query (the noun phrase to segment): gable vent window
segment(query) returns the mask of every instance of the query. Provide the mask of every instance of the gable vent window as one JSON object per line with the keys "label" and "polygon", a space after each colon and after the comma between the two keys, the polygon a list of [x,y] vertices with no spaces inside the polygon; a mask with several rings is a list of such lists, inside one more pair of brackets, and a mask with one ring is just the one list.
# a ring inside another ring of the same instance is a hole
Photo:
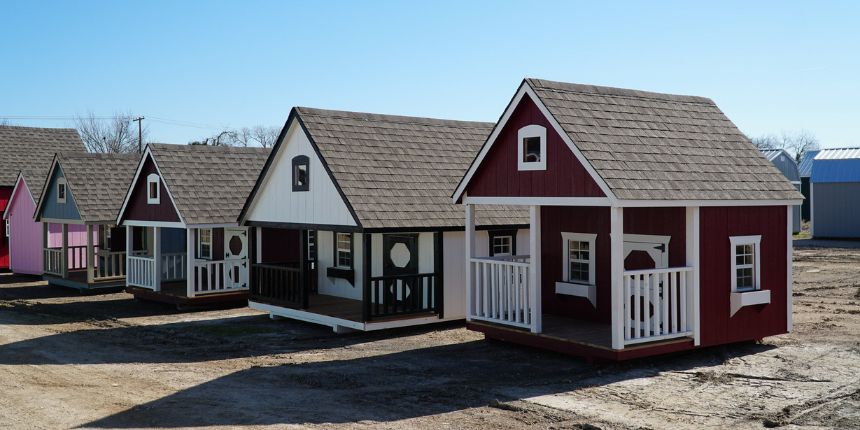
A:
{"label": "gable vent window", "polygon": [[292,179],[293,180],[292,187],[293,191],[309,191],[309,157],[302,155],[293,158],[292,163],[292,172],[293,170]]}
{"label": "gable vent window", "polygon": [[57,202],[60,203],[66,203],[66,194],[67,190],[66,183],[64,179],[59,179],[57,183]]}
{"label": "gable vent window", "polygon": [[528,125],[518,130],[518,170],[524,171],[537,170],[546,170],[546,128],[539,125]]}
{"label": "gable vent window", "polygon": [[147,178],[147,204],[160,204],[160,185],[159,176],[156,174],[150,174]]}

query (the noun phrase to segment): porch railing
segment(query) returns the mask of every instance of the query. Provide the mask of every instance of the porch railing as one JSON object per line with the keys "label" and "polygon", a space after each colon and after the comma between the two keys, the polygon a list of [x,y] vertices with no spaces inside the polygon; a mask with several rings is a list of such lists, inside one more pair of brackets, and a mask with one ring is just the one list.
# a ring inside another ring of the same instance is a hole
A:
{"label": "porch railing", "polygon": [[251,297],[266,303],[299,309],[308,308],[308,288],[302,284],[302,272],[301,268],[284,265],[260,264],[252,264]]}
{"label": "porch railing", "polygon": [[467,280],[468,285],[472,285],[467,292],[472,300],[472,309],[469,310],[471,319],[480,320],[525,328],[530,328],[534,321],[534,305],[532,301],[532,287],[530,277],[530,265],[528,256],[473,258],[470,261],[473,279]]}
{"label": "porch railing", "polygon": [[162,254],[161,259],[161,280],[166,282],[173,281],[178,281],[186,279],[187,275],[187,270],[186,253],[170,253]]}
{"label": "porch railing", "polygon": [[62,248],[44,248],[44,272],[51,275],[62,277],[64,274],[64,261]]}
{"label": "porch railing", "polygon": [[247,270],[248,264],[248,259],[234,261],[215,261],[193,260],[194,277],[193,281],[188,292],[189,297],[207,294],[220,293],[249,290],[248,283],[243,286],[236,282],[230,282],[230,278],[227,272],[235,263]]}
{"label": "porch railing", "polygon": [[102,251],[97,254],[97,259],[98,261],[94,270],[94,276],[95,280],[119,279],[125,276],[126,252],[122,251],[113,252],[107,251]]}
{"label": "porch railing", "polygon": [[410,275],[395,275],[371,277],[369,284],[369,303],[364,303],[369,309],[367,319],[375,319],[392,316],[431,312],[438,312],[437,301],[439,296],[437,296],[438,274],[434,273],[426,273]]}
{"label": "porch railing", "polygon": [[128,271],[126,281],[128,285],[155,290],[157,291],[157,281],[155,275],[155,262],[154,258],[135,256],[131,256],[127,258],[127,267]]}
{"label": "porch railing", "polygon": [[698,311],[693,305],[694,290],[693,267],[676,267],[674,268],[626,271],[623,275],[624,301],[624,341],[625,345],[689,336],[693,334],[693,314]]}

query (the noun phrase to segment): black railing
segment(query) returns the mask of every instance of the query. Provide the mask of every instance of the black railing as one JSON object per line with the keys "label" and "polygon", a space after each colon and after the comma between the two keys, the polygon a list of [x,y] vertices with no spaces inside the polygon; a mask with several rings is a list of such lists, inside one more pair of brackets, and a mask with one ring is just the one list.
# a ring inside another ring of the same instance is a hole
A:
{"label": "black railing", "polygon": [[297,267],[261,264],[252,264],[251,300],[281,306],[300,309],[308,308],[308,289],[305,285],[303,273],[301,269]]}
{"label": "black railing", "polygon": [[367,319],[371,319],[402,315],[422,313],[438,313],[439,292],[436,288],[439,284],[437,274],[398,275],[371,277],[365,287],[367,300],[366,307]]}

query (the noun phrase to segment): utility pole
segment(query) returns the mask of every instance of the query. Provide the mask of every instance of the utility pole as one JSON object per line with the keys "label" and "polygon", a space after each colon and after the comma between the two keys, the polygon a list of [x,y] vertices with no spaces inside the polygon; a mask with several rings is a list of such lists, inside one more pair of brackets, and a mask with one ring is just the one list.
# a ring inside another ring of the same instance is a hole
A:
{"label": "utility pole", "polygon": [[145,118],[142,116],[136,118],[134,118],[133,121],[138,122],[139,134],[139,139],[138,143],[139,149],[139,153],[143,154],[142,153],[142,122]]}

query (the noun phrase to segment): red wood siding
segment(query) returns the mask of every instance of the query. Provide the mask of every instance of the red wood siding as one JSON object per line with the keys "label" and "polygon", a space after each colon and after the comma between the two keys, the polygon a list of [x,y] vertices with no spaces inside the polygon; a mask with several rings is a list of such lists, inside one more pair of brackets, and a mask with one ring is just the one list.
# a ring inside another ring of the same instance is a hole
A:
{"label": "red wood siding", "polygon": [[[473,176],[466,190],[469,196],[535,196],[548,197],[552,196],[573,197],[604,197],[603,193],[598,186],[531,99],[525,95],[500,133],[496,141]],[[547,129],[547,138],[546,171],[518,171],[518,130],[524,126],[533,124],[540,125]]]}
{"label": "red wood siding", "polygon": [[[700,274],[701,338],[703,346],[757,339],[787,332],[787,210],[785,206],[770,207],[717,207],[700,209],[700,230],[701,244],[700,248],[701,270]],[[771,290],[771,304],[742,308],[730,318],[731,262],[730,236],[761,235],[761,277],[762,289]]]}
{"label": "red wood siding", "polygon": [[[0,270],[9,270],[9,242],[5,230],[5,222],[1,219],[0,220]],[[0,218],[2,217],[2,212],[4,212],[11,196],[14,187],[0,187]]]}
{"label": "red wood siding", "polygon": [[[610,290],[611,272],[610,239],[610,220],[609,209],[604,207],[541,207],[542,249],[542,302],[544,312],[575,318],[605,322],[611,322],[610,306],[611,300]],[[586,233],[596,233],[596,262],[595,277],[597,288],[597,310],[586,299],[555,293],[555,283],[562,280],[564,259],[561,232]],[[685,234],[685,208],[629,208],[624,210],[624,233],[629,234],[639,234],[671,236],[669,247],[669,266],[682,266],[686,265]]]}
{"label": "red wood siding", "polygon": [[167,194],[163,181],[160,184],[160,204],[147,204],[147,175],[154,173],[158,173],[151,158],[149,156],[145,162],[137,181],[134,185],[128,205],[123,216],[123,220],[155,221],[168,222],[176,222],[180,221],[178,214]]}
{"label": "red wood siding", "polygon": [[300,254],[301,230],[291,229],[262,228],[262,242],[261,246],[262,256],[262,262],[271,264],[282,263],[294,263],[299,262]]}

